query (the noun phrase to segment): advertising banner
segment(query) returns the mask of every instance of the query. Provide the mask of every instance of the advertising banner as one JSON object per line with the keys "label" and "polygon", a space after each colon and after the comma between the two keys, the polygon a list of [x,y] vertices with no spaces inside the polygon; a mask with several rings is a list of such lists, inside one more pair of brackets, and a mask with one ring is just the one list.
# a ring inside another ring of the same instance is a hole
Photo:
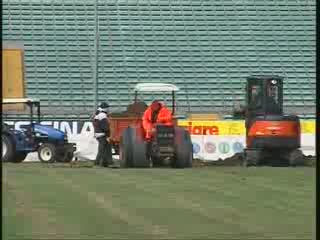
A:
{"label": "advertising banner", "polygon": [[[246,147],[245,136],[245,126],[244,121],[240,120],[238,121],[229,120],[221,121],[196,121],[182,120],[177,124],[190,131],[193,143],[194,157],[204,160],[213,160],[224,159],[232,156],[236,153],[240,152]],[[301,149],[305,155],[315,155],[315,120],[301,120]]]}

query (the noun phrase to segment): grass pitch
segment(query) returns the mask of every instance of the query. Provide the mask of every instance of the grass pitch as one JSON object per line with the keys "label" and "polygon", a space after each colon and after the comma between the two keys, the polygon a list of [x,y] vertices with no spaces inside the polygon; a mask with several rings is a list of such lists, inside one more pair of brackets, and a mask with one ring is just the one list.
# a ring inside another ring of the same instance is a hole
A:
{"label": "grass pitch", "polygon": [[276,168],[268,167],[252,168],[230,167],[209,167],[189,169],[127,169],[71,168],[35,163],[24,163],[20,164],[3,164],[2,194],[3,208],[2,235],[3,239],[168,239],[289,239],[314,239],[315,233],[315,169],[306,167],[298,168]]}

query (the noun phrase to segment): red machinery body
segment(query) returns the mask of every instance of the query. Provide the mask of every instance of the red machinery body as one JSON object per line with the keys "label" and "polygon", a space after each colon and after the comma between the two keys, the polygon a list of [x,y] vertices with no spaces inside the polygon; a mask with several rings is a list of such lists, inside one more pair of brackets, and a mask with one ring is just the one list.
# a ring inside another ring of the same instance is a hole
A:
{"label": "red machinery body", "polygon": [[299,121],[290,121],[286,120],[280,121],[274,121],[258,120],[253,123],[250,127],[247,135],[246,142],[247,147],[251,147],[282,148],[295,148],[300,147],[300,126]]}
{"label": "red machinery body", "polygon": [[136,128],[138,135],[139,133],[142,137],[144,134],[144,130],[142,126],[142,120],[141,116],[131,116],[115,117],[111,116],[110,118],[111,138],[114,145],[118,145],[120,142],[120,138],[124,130],[128,128],[129,127]]}

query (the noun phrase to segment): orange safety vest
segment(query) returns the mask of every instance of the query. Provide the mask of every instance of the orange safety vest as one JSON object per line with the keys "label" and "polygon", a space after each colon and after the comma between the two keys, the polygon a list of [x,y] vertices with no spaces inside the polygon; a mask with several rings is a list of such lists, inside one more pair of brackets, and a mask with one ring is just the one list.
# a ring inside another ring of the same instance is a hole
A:
{"label": "orange safety vest", "polygon": [[146,133],[146,138],[151,138],[151,131],[154,126],[154,125],[159,124],[170,125],[168,126],[173,125],[172,114],[170,110],[163,105],[161,103],[161,107],[158,114],[155,122],[153,124],[152,121],[152,110],[150,105],[144,113],[142,120],[143,127]]}

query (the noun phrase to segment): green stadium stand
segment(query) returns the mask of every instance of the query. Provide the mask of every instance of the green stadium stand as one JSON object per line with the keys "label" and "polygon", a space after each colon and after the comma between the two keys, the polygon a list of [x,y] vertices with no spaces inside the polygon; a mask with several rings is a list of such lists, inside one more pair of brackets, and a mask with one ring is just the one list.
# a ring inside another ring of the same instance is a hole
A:
{"label": "green stadium stand", "polygon": [[[122,110],[132,99],[132,87],[139,82],[165,82],[177,84],[182,89],[178,95],[179,111],[184,112],[190,108],[193,112],[202,111],[230,115],[235,102],[244,100],[244,83],[247,76],[253,74],[277,74],[285,77],[284,107],[286,113],[297,113],[304,118],[315,118],[315,1],[265,0],[247,0],[243,1],[231,0],[151,0],[147,1],[129,0],[97,0],[99,25],[98,80],[98,99],[110,102],[114,110]],[[22,41],[25,49],[25,71],[27,95],[41,99],[45,114],[67,118],[71,116],[89,116],[94,107],[94,75],[95,9],[93,0],[4,0],[2,21],[3,41]]]}

